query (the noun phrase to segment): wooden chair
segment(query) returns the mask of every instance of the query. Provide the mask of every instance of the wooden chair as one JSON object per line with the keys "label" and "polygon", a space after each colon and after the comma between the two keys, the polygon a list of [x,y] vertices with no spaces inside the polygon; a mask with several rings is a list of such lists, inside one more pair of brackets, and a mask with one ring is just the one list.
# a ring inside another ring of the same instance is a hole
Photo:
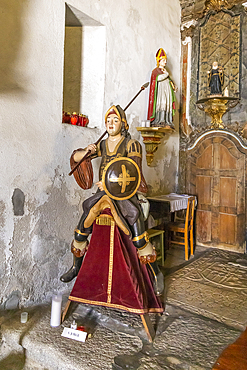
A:
{"label": "wooden chair", "polygon": [[189,260],[189,243],[190,245],[190,253],[193,257],[194,253],[193,242],[194,244],[193,235],[194,212],[195,206],[195,197],[191,196],[188,200],[187,210],[184,222],[170,222],[168,225],[168,250],[171,244],[177,244],[185,246],[185,260]]}
{"label": "wooden chair", "polygon": [[158,254],[157,260],[161,259],[162,266],[164,266],[164,230],[154,229],[148,229],[147,232],[149,236],[151,242],[152,237],[159,236],[160,238],[160,250]]}

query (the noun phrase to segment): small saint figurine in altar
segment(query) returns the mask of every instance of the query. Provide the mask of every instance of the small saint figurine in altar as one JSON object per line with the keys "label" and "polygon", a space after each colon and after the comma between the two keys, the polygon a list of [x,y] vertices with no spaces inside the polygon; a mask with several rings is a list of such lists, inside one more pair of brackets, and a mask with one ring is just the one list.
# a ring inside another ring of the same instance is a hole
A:
{"label": "small saint figurine in altar", "polygon": [[[88,236],[92,233],[94,220],[98,217],[100,209],[110,208],[112,214],[116,219],[117,225],[128,235],[136,249],[138,257],[141,263],[149,265],[151,274],[153,275],[154,289],[157,295],[163,292],[164,285],[163,276],[158,267],[156,260],[156,254],[154,246],[150,243],[148,235],[145,229],[144,218],[140,202],[137,195],[136,191],[129,197],[125,196],[126,187],[131,182],[135,181],[134,177],[126,167],[127,165],[123,162],[120,166],[121,173],[116,173],[118,161],[127,158],[129,162],[133,162],[137,168],[138,175],[140,180],[136,187],[137,191],[145,194],[147,191],[147,186],[142,171],[142,148],[140,144],[137,140],[132,140],[128,131],[128,124],[124,110],[118,105],[112,107],[106,112],[105,119],[105,123],[108,136],[107,140],[102,140],[98,145],[92,144],[88,145],[85,150],[79,149],[73,152],[71,159],[73,164],[79,163],[86,153],[90,152],[89,165],[89,174],[85,174],[80,167],[76,170],[75,177],[79,185],[83,188],[89,188],[92,184],[88,187],[81,186],[79,182],[84,176],[83,183],[87,176],[89,179],[92,171],[91,162],[91,158],[101,157],[101,162],[99,170],[99,180],[96,184],[98,188],[97,192],[83,202],[83,213],[74,233],[74,240],[72,241],[71,248],[74,258],[73,266],[64,274],[60,278],[61,281],[68,282],[72,280],[77,276],[82,264],[83,259],[88,247]],[[112,196],[109,187],[114,186],[114,183],[119,183],[119,193]],[[104,176],[110,164],[112,176],[108,184]],[[102,262],[104,257],[102,253]]]}
{"label": "small saint figurine in altar", "polygon": [[218,66],[218,62],[216,61],[214,61],[212,65],[212,69],[209,71],[207,71],[208,77],[208,83],[210,90],[210,96],[222,96],[222,89],[224,82],[224,77],[223,68],[220,66]]}
{"label": "small saint figurine in altar", "polygon": [[169,73],[166,68],[167,58],[165,51],[161,47],[156,54],[157,67],[153,70],[151,76],[150,89],[148,110],[148,114],[147,119],[151,121],[151,126],[169,127],[174,129],[173,118],[175,111],[175,93],[177,90],[177,88],[169,76]]}

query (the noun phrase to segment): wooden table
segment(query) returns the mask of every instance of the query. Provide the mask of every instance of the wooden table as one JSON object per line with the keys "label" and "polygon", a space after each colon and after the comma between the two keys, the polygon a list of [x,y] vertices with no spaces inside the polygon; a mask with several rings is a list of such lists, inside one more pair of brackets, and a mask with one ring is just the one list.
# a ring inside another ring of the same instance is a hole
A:
{"label": "wooden table", "polygon": [[[149,215],[147,223],[148,232],[151,236],[159,235],[162,230],[161,256],[159,256],[162,260],[162,266],[164,266],[164,248],[167,248],[167,238],[163,238],[163,234],[166,228],[166,223],[174,220],[175,216],[175,212],[187,209],[188,200],[191,195],[185,194],[181,194],[172,193],[168,194],[148,197],[147,198],[150,204],[150,208]],[[163,244],[165,239],[165,245]]]}
{"label": "wooden table", "polygon": [[148,219],[148,227],[150,228],[155,227],[165,221],[171,221],[174,217],[174,212],[185,209],[187,209],[188,199],[190,195],[186,194],[181,194],[172,193],[168,194],[148,197],[147,198],[150,204],[150,214],[156,222],[152,226],[152,221]]}

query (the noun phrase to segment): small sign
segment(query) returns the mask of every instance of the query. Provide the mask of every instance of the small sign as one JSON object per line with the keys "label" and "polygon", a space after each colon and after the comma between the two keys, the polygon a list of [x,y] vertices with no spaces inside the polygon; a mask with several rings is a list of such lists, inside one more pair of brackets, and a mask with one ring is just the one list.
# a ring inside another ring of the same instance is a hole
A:
{"label": "small sign", "polygon": [[84,342],[86,341],[87,333],[88,332],[85,332],[69,328],[65,327],[63,331],[62,336],[67,338],[72,339],[79,341]]}

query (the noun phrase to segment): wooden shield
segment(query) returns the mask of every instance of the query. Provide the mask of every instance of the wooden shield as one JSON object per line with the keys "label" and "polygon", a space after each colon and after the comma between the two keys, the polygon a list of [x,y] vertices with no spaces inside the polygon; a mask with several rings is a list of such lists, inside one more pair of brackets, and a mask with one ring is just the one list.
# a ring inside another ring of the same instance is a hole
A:
{"label": "wooden shield", "polygon": [[131,198],[136,192],[140,184],[141,179],[140,170],[138,166],[132,159],[124,157],[115,158],[115,159],[108,163],[103,172],[102,181],[103,187],[107,195],[111,198],[117,200],[123,200]]}

